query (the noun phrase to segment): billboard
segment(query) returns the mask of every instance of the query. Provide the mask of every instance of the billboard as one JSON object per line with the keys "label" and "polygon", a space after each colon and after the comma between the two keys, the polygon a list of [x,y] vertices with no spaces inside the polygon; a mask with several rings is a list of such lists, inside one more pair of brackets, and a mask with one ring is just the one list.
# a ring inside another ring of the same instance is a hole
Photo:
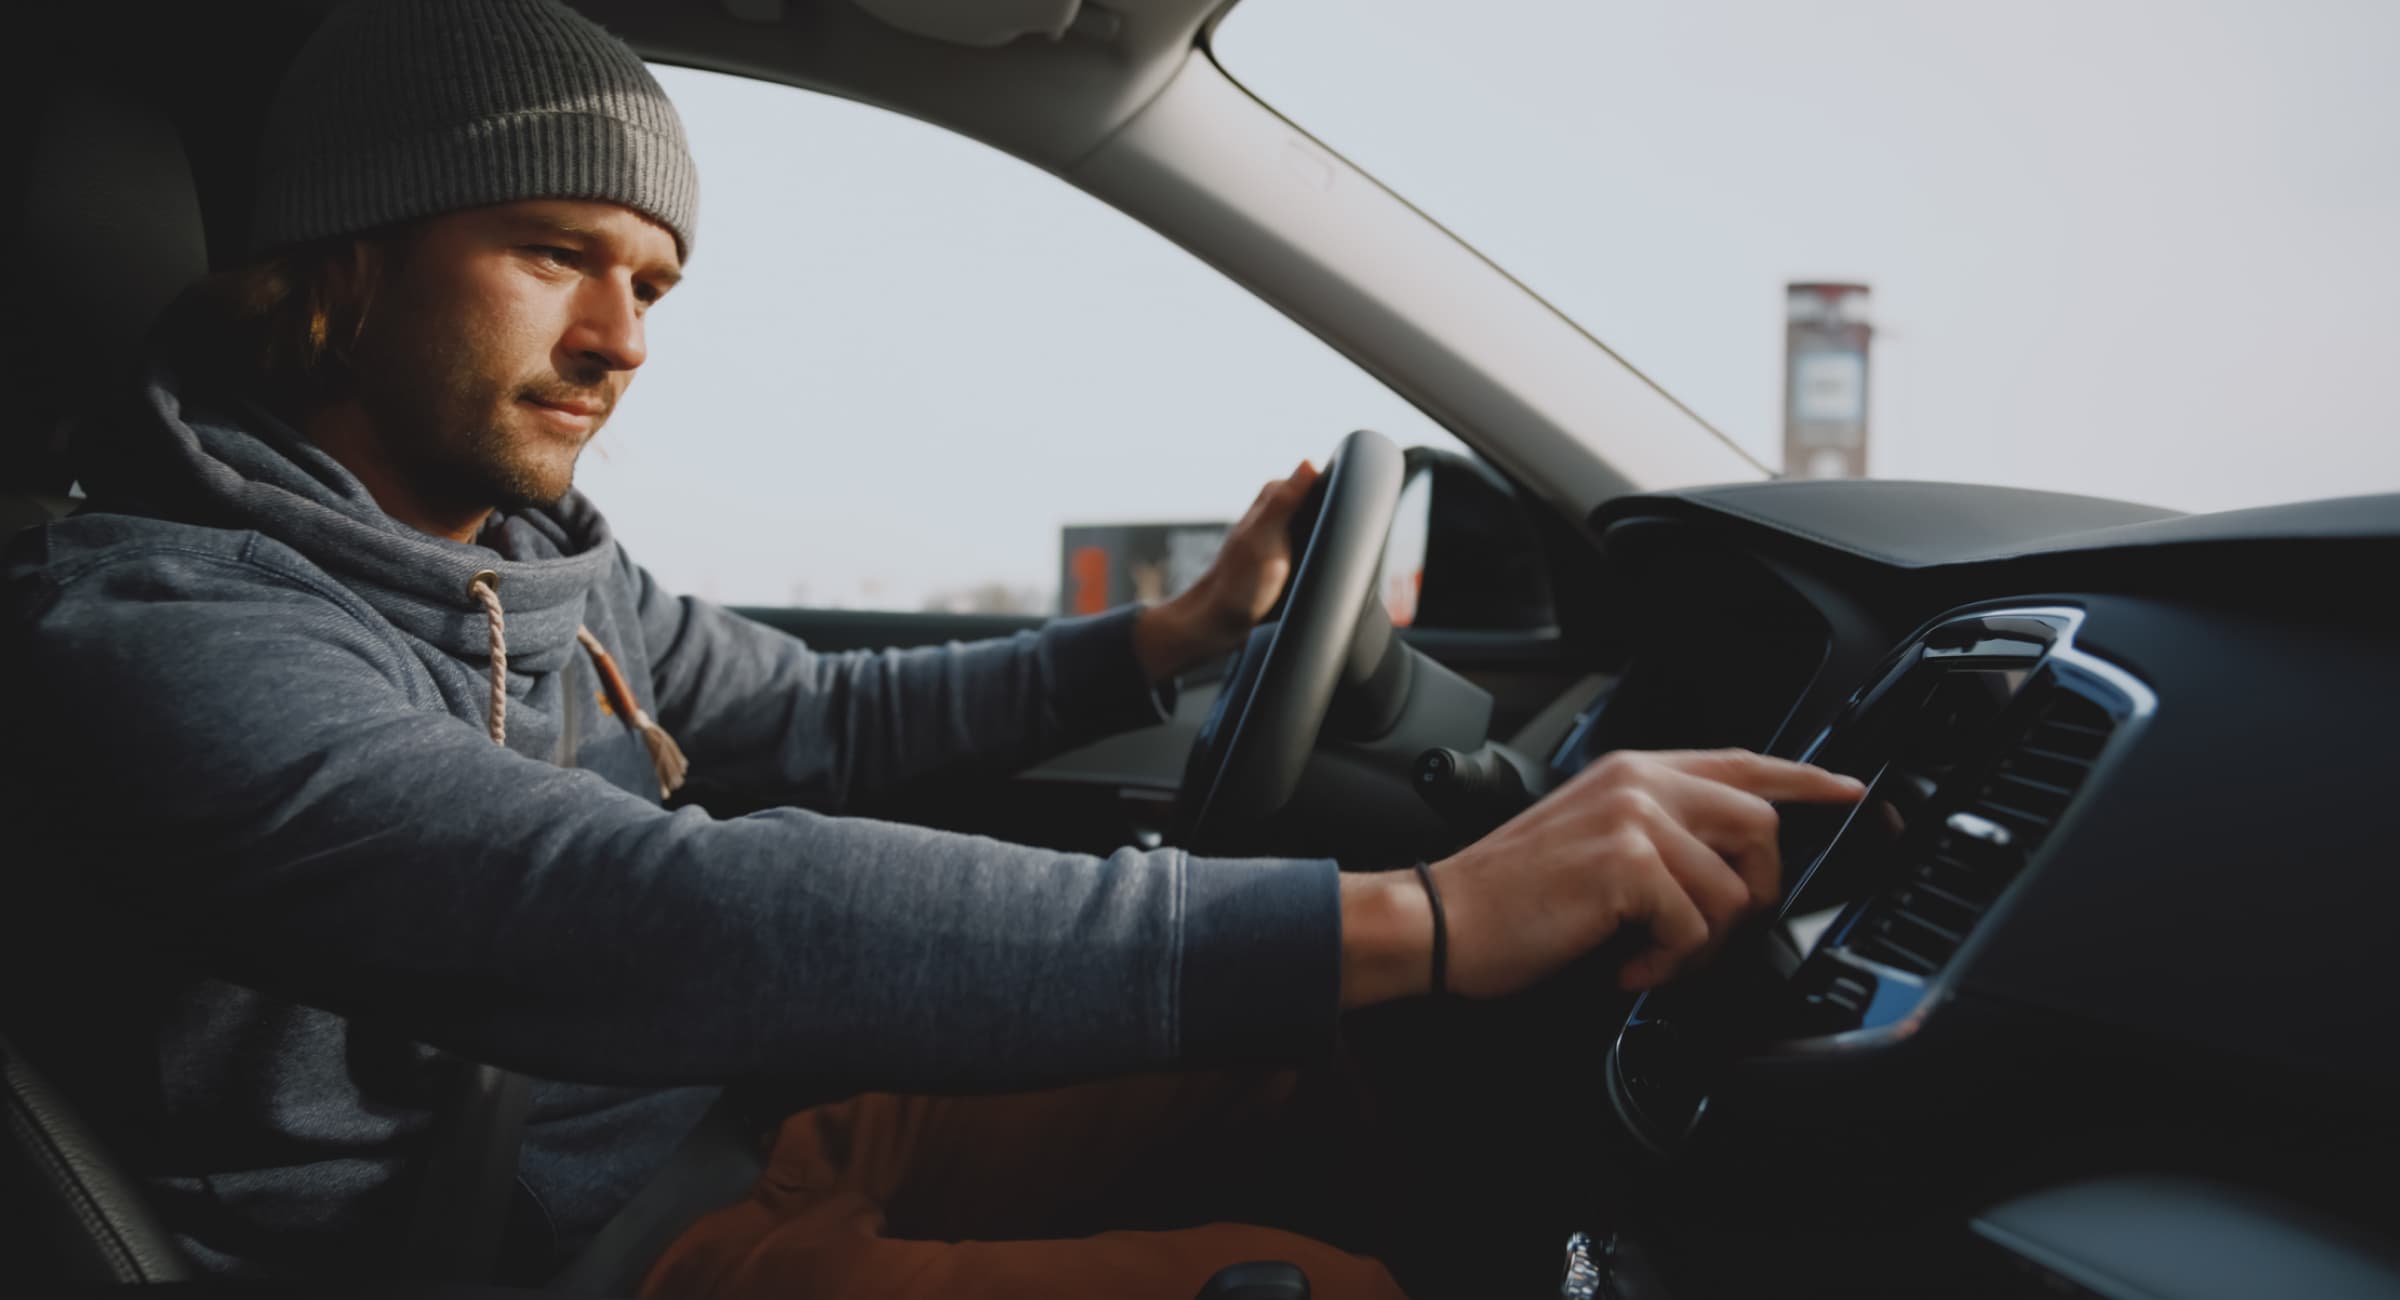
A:
{"label": "billboard", "polygon": [[1162,600],[1184,591],[1205,572],[1217,552],[1230,525],[1223,522],[1070,525],[1062,528],[1061,614],[1098,613],[1129,602]]}

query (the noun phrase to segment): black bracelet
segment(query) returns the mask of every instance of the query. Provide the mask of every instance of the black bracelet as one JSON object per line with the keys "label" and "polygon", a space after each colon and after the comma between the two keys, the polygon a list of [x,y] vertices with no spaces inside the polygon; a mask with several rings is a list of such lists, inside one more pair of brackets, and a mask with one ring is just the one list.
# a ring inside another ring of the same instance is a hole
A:
{"label": "black bracelet", "polygon": [[1416,863],[1414,869],[1425,891],[1430,905],[1433,927],[1432,935],[1430,996],[1437,998],[1445,996],[1447,991],[1446,978],[1447,945],[1446,918],[1442,899],[1434,884],[1429,865],[1422,861]]}

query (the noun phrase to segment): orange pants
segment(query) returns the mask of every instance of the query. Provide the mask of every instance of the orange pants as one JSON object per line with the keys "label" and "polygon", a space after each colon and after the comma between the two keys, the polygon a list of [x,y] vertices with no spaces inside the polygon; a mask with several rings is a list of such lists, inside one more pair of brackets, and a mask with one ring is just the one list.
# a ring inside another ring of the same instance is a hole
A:
{"label": "orange pants", "polygon": [[1200,1220],[1180,1199],[1258,1192],[1266,1202],[1307,1194],[1320,1180],[1271,1167],[1264,1155],[1301,1144],[1326,1150],[1306,1129],[1322,1128],[1296,1100],[1297,1075],[1251,1071],[1144,1076],[1027,1094],[961,1098],[871,1094],[798,1113],[783,1124],[765,1172],[747,1200],[707,1215],[668,1248],[643,1285],[643,1295],[668,1300],[812,1300],[857,1297],[1001,1300],[1089,1296],[1128,1300],[1192,1300],[1209,1277],[1227,1265],[1252,1260],[1287,1260],[1307,1273],[1315,1300],[1402,1297],[1382,1264],[1286,1229]]}

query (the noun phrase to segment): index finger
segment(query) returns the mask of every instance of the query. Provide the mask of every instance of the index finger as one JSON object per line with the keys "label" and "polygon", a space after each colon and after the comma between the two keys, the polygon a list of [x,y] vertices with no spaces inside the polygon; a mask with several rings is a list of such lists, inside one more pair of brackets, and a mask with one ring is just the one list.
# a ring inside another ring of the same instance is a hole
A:
{"label": "index finger", "polygon": [[1657,757],[1682,772],[1732,786],[1774,802],[1840,803],[1855,802],[1865,794],[1865,783],[1812,765],[1741,750],[1730,749],[1662,754]]}

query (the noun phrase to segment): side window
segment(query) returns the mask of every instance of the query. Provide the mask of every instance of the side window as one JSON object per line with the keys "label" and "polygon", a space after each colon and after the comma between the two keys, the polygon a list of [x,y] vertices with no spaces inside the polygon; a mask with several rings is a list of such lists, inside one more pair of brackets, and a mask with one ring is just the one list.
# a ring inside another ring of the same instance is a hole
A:
{"label": "side window", "polygon": [[584,457],[579,480],[635,556],[671,588],[734,604],[1046,614],[1171,593],[1208,561],[1217,532],[1246,508],[1261,484],[1329,451],[1350,428],[1372,427],[1403,444],[1465,449],[1428,418],[1301,328],[1155,233],[1035,167],[943,130],[877,109],[770,83],[662,66],[656,71],[682,113],[700,166],[704,202],[685,281],[649,315],[648,358],[615,419]]}

